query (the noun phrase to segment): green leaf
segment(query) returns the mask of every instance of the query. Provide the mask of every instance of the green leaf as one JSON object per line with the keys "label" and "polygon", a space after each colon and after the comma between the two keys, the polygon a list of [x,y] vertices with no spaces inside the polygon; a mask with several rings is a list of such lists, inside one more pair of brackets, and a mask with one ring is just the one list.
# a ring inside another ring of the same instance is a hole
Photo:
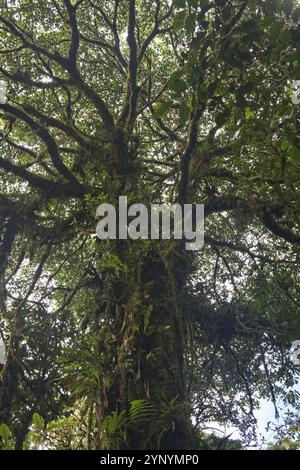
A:
{"label": "green leaf", "polygon": [[181,11],[177,13],[176,14],[173,22],[174,30],[177,32],[179,32],[184,26],[186,18],[186,14],[185,11]]}
{"label": "green leaf", "polygon": [[192,14],[190,14],[186,19],[185,23],[185,27],[187,34],[192,35],[193,35],[194,31],[195,31],[196,21],[196,14],[194,13]]}
{"label": "green leaf", "polygon": [[154,355],[152,351],[150,351],[146,356],[146,360],[147,362],[151,362],[154,357]]}
{"label": "green leaf", "polygon": [[244,112],[246,121],[247,121],[253,117],[254,117],[254,114],[250,107],[246,107]]}
{"label": "green leaf", "polygon": [[42,429],[44,426],[44,421],[42,417],[37,413],[34,413],[32,419],[33,423],[38,429]]}
{"label": "green leaf", "polygon": [[121,262],[121,261],[118,256],[112,254],[108,254],[105,258],[99,261],[98,266],[97,266],[100,270],[104,268],[113,269],[124,272],[128,271],[127,270],[127,268],[125,264]]}
{"label": "green leaf", "polygon": [[179,111],[179,115],[180,121],[181,126],[185,125],[189,118],[190,109],[189,108],[184,102],[180,107]]}
{"label": "green leaf", "polygon": [[6,424],[2,423],[0,426],[0,436],[4,442],[5,443],[7,443],[12,434],[9,428]]}
{"label": "green leaf", "polygon": [[202,84],[198,90],[198,96],[201,102],[206,102],[208,98],[208,90],[206,86],[207,85]]}
{"label": "green leaf", "polygon": [[172,105],[173,104],[169,101],[161,103],[159,103],[155,108],[155,116],[156,118],[160,118],[168,112],[169,112],[170,109]]}
{"label": "green leaf", "polygon": [[173,5],[174,3],[175,8],[184,8],[185,6],[186,1],[184,0],[173,0]]}
{"label": "green leaf", "polygon": [[148,419],[154,414],[154,408],[152,404],[145,400],[134,400],[130,402],[130,406],[129,415],[130,422],[134,423]]}
{"label": "green leaf", "polygon": [[177,70],[171,74],[170,78],[169,79],[169,83],[170,83],[179,79],[182,78],[183,74],[184,74],[184,70],[183,69],[179,69]]}
{"label": "green leaf", "polygon": [[187,89],[187,85],[185,81],[181,79],[176,79],[178,80],[173,80],[169,82],[169,88],[177,94],[177,95],[182,93],[183,92]]}
{"label": "green leaf", "polygon": [[282,151],[286,151],[288,149],[289,145],[288,141],[285,141],[281,142],[281,143],[280,147]]}
{"label": "green leaf", "polygon": [[290,158],[295,162],[299,164],[300,162],[300,149],[294,146],[293,146],[289,148],[288,153]]}

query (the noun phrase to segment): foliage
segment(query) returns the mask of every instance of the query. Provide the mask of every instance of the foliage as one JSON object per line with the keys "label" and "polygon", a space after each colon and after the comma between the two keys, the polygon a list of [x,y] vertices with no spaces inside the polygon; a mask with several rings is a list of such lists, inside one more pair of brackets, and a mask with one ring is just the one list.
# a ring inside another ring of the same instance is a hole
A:
{"label": "foliage", "polygon": [[[299,223],[299,107],[292,102],[292,82],[299,79],[299,4],[292,0],[139,0],[19,1],[8,1],[0,7],[0,78],[7,86],[6,103],[0,103],[0,333],[7,346],[6,363],[1,369],[0,395],[1,447],[18,449],[149,448],[171,449],[244,447],[258,440],[255,413],[262,398],[272,401],[276,417],[281,412],[279,403],[299,411],[298,372],[290,357],[291,341],[300,338],[299,304]],[[203,203],[205,207],[205,247],[199,252],[186,252],[182,240],[98,240],[95,236],[97,206],[103,202],[116,205],[124,193],[130,203]],[[211,423],[237,428],[241,442],[204,433]]]}
{"label": "foliage", "polygon": [[285,424],[284,429],[277,429],[278,434],[273,437],[273,441],[268,444],[268,450],[300,450],[300,430],[298,422],[298,419],[297,422],[291,425],[287,426]]}
{"label": "foliage", "polygon": [[12,450],[13,448],[13,442],[11,430],[9,428],[6,424],[2,423],[1,425],[0,423],[0,439],[1,437],[0,444],[0,450]]}

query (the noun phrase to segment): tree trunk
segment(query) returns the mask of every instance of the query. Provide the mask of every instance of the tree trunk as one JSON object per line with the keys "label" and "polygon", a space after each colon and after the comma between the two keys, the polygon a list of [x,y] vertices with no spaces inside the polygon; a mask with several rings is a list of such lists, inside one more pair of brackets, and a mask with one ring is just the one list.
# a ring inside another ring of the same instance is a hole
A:
{"label": "tree trunk", "polygon": [[6,364],[5,364],[0,377],[0,423],[10,424],[11,414],[11,410],[14,402],[18,379],[19,370],[19,366],[16,362],[10,350],[8,351],[7,357]]}
{"label": "tree trunk", "polygon": [[[113,412],[126,412],[128,419],[122,426],[126,431],[126,439],[121,439],[117,432],[115,441],[110,442],[109,446],[134,449],[188,449],[192,447],[190,412],[185,392],[183,351],[184,339],[180,306],[180,294],[185,276],[186,265],[160,256],[157,251],[151,248],[142,256],[137,252],[133,252],[134,244],[130,250],[132,271],[115,280],[107,273],[104,282],[106,294],[102,294],[102,307],[104,306],[104,322],[100,329],[98,339],[98,349],[100,361],[100,383],[99,398],[103,418]],[[145,400],[146,405],[132,419],[130,412],[130,403],[136,400]],[[120,248],[117,253],[120,259]]]}

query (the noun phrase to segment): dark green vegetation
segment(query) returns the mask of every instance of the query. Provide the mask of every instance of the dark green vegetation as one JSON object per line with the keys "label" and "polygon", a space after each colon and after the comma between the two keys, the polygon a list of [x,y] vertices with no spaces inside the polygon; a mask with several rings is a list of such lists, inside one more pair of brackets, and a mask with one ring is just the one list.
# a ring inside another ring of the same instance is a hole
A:
{"label": "dark green vegetation", "polygon": [[[300,78],[299,48],[300,38],[298,3],[288,0],[177,0],[173,2],[165,0],[13,0],[0,3],[0,79],[7,83],[7,102],[0,105],[1,152],[0,159],[0,280],[1,296],[0,331],[7,344],[7,360],[0,377],[0,423],[3,448],[43,447],[61,449],[146,448],[176,449],[240,447],[205,432],[209,422],[238,427],[244,445],[256,436],[254,411],[261,397],[272,399],[276,413],[278,399],[299,409],[299,395],[292,389],[298,374],[288,355],[292,340],[300,339],[299,296],[299,234],[300,172],[299,107],[291,101],[291,82]],[[130,203],[189,202],[206,204],[206,240],[204,250],[188,253],[180,241],[98,241],[94,237],[96,207],[103,202],[117,203],[119,195],[126,194]]]}

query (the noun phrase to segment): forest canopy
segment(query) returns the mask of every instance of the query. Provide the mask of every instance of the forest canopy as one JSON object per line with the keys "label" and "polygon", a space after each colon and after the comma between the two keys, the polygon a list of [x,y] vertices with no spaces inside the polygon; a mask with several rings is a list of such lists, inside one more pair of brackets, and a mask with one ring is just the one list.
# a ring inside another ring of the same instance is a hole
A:
{"label": "forest canopy", "polygon": [[[0,108],[0,337],[6,349],[4,364],[0,364],[0,449],[238,449],[261,444],[255,413],[264,399],[273,403],[279,441],[268,447],[299,447],[299,367],[292,362],[291,344],[300,338],[300,230],[300,121],[297,83],[300,79],[300,4],[292,0],[0,0],[0,78],[2,86]],[[205,244],[200,251],[186,251],[184,240],[121,239],[100,241],[95,235],[97,206],[107,203],[117,206],[120,196],[126,195],[130,204],[205,204]],[[213,425],[237,430],[237,441],[210,430]]]}

